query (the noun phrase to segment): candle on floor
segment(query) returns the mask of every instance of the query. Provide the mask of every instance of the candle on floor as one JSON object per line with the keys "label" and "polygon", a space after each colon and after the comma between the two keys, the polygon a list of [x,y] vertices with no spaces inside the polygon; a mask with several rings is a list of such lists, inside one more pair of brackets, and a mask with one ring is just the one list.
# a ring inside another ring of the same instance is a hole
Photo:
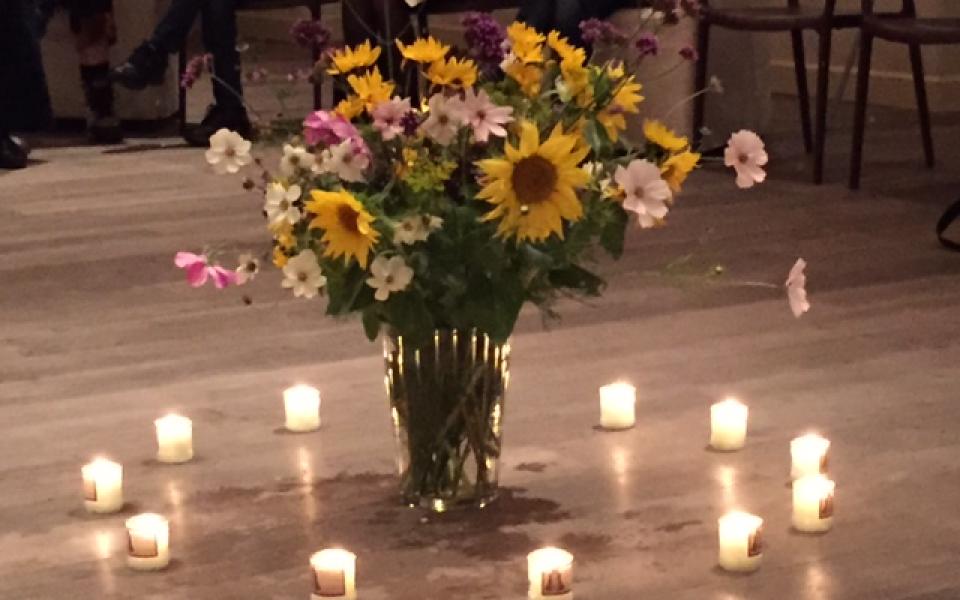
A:
{"label": "candle on floor", "polygon": [[763,520],[755,515],[737,511],[733,511],[725,515],[718,520],[719,534],[719,549],[718,560],[721,567],[726,570],[737,572],[750,572],[756,570],[760,565],[762,557],[762,548],[761,533]]}
{"label": "candle on floor", "polygon": [[619,382],[600,387],[601,421],[601,427],[608,429],[626,429],[635,425],[635,418],[636,389],[633,385],[624,382]]}
{"label": "candle on floor", "polygon": [[312,555],[310,559],[310,563],[314,584],[313,599],[338,598],[352,600],[357,599],[356,584],[356,555],[346,550],[340,549],[325,549]]}
{"label": "candle on floor", "polygon": [[826,532],[832,527],[834,504],[835,482],[822,475],[810,475],[798,479],[793,482],[793,503],[792,522],[795,529],[802,532]]}
{"label": "candle on floor", "polygon": [[129,567],[135,570],[159,570],[165,568],[170,562],[169,535],[169,524],[166,518],[160,515],[152,513],[144,513],[130,518],[125,522],[128,533],[128,552],[127,563]]}
{"label": "candle on floor", "polygon": [[157,460],[166,463],[181,463],[189,461],[193,458],[192,421],[188,418],[175,414],[170,414],[155,421],[158,449]]}
{"label": "candle on floor", "polygon": [[724,451],[731,451],[743,448],[747,431],[748,407],[736,399],[728,398],[711,406],[711,431],[710,444],[713,449]]}
{"label": "candle on floor", "polygon": [[122,466],[105,458],[98,458],[83,466],[81,470],[83,482],[84,500],[84,505],[87,511],[95,513],[110,513],[120,511],[123,505],[122,480]]}
{"label": "candle on floor", "polygon": [[568,551],[553,547],[547,547],[531,552],[528,556],[528,576],[529,584],[528,597],[536,599],[545,598],[564,600],[572,599],[573,575],[573,556]]}
{"label": "candle on floor", "polygon": [[304,432],[316,430],[320,427],[320,397],[319,390],[311,386],[300,384],[286,389],[283,394],[286,420],[285,425],[288,430],[296,432]]}
{"label": "candle on floor", "polygon": [[830,441],[816,434],[810,433],[792,440],[790,446],[792,463],[791,470],[791,479],[797,479],[809,475],[824,474],[827,470],[828,456]]}

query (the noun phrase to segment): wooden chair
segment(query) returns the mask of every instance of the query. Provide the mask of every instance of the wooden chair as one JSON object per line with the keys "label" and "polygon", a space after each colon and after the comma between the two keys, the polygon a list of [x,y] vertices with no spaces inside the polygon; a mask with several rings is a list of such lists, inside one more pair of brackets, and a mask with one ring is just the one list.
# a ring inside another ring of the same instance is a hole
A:
{"label": "wooden chair", "polygon": [[[272,10],[289,8],[306,7],[310,12],[311,18],[315,20],[320,19],[323,5],[337,3],[337,0],[239,0],[237,10]],[[178,66],[179,105],[178,112],[179,123],[181,131],[187,127],[187,90],[179,85],[187,65],[187,54],[185,46],[179,53]],[[321,81],[316,81],[313,86],[314,100],[314,108],[318,110],[321,106],[321,93],[322,85]],[[315,63],[320,57],[315,49],[312,54],[312,59]]]}
{"label": "wooden chair", "polygon": [[[814,182],[820,184],[823,179],[823,170],[828,86],[832,30],[857,27],[860,23],[860,13],[835,14],[836,0],[824,0],[819,8],[813,6],[813,2],[802,5],[799,0],[786,0],[786,7],[713,8],[706,0],[702,0],[703,9],[698,34],[698,62],[696,72],[696,88],[701,91],[706,87],[710,28],[716,26],[738,31],[761,32],[787,32],[791,34],[802,131],[805,151],[814,154]],[[810,109],[803,41],[804,30],[814,30],[819,36],[816,101],[816,123],[815,136],[811,131]],[[704,121],[706,94],[699,94],[694,101],[694,139],[699,142]]]}
{"label": "wooden chair", "polygon": [[849,188],[859,189],[861,176],[862,154],[873,42],[874,38],[908,45],[921,129],[921,133],[926,165],[931,168],[935,161],[921,50],[921,45],[960,44],[960,18],[918,18],[914,0],[903,0],[903,12],[896,16],[874,14],[874,0],[862,0],[863,16],[860,43],[860,55],[855,106],[854,128],[849,179]]}

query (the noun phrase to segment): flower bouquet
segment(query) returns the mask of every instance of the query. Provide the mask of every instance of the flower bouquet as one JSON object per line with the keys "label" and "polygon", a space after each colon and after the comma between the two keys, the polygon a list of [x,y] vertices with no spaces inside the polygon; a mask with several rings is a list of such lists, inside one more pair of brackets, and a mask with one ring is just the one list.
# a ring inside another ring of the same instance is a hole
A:
{"label": "flower bouquet", "polygon": [[[399,467],[405,501],[442,510],[462,502],[482,506],[495,497],[504,393],[508,383],[509,339],[522,307],[529,302],[553,317],[555,300],[563,296],[598,296],[606,284],[589,266],[597,248],[616,258],[622,255],[626,228],[662,226],[685,180],[701,159],[687,141],[654,120],[644,123],[645,142],[633,146],[620,136],[643,99],[641,85],[617,63],[591,64],[585,52],[554,32],[543,34],[517,21],[504,30],[490,20],[477,19],[467,36],[500,32],[501,39],[473,45],[474,58],[455,55],[450,47],[431,37],[397,45],[406,65],[415,67],[421,81],[422,102],[394,95],[396,88],[375,66],[382,48],[369,42],[329,53],[324,67],[349,93],[334,109],[307,115],[302,134],[284,145],[278,173],[262,172],[265,220],[272,239],[272,260],[283,272],[282,285],[300,298],[324,297],[328,316],[358,315],[368,339],[385,339],[386,380],[400,451]],[[224,129],[212,137],[207,159],[217,171],[234,173],[251,164],[250,144]],[[739,133],[746,138],[731,158],[744,186],[763,179],[764,147],[752,132]],[[192,254],[181,261],[220,286],[225,269]],[[236,274],[245,281],[256,272],[256,261],[245,257]]]}

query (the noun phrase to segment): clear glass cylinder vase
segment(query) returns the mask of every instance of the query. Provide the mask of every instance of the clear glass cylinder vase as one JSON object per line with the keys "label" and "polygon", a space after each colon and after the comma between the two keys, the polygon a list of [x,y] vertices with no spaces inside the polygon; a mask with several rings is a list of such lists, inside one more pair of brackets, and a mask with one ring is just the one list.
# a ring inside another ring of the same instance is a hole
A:
{"label": "clear glass cylinder vase", "polygon": [[403,501],[410,506],[418,506],[441,512],[460,506],[484,507],[496,498],[502,437],[502,420],[504,401],[509,378],[509,343],[500,345],[492,342],[488,336],[475,330],[436,330],[432,342],[418,348],[405,343],[402,336],[387,336],[384,342],[385,378],[397,443],[397,462]]}

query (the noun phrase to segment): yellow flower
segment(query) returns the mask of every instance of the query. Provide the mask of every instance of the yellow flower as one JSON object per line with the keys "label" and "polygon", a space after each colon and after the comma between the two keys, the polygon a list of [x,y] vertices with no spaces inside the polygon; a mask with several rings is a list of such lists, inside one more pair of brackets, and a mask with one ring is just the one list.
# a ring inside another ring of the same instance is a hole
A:
{"label": "yellow flower", "polygon": [[543,76],[541,69],[535,65],[525,65],[518,61],[511,63],[506,69],[505,73],[517,82],[520,86],[523,93],[531,99],[540,93]]}
{"label": "yellow flower", "polygon": [[450,50],[450,47],[442,43],[431,36],[427,38],[419,38],[409,45],[404,45],[400,40],[396,40],[396,44],[404,60],[409,60],[420,63],[432,63],[443,59]]}
{"label": "yellow flower", "polygon": [[640,95],[641,85],[631,77],[619,86],[610,104],[597,114],[597,121],[603,125],[609,138],[613,141],[619,140],[619,132],[626,129],[625,113],[631,113],[635,114],[639,112],[638,105],[644,98]]}
{"label": "yellow flower", "polygon": [[612,63],[608,65],[606,70],[608,75],[611,79],[618,80],[624,77],[625,73],[624,67],[622,61],[617,63]]}
{"label": "yellow flower", "polygon": [[661,122],[656,120],[645,120],[643,126],[644,134],[647,140],[671,153],[676,153],[685,149],[688,145],[688,141],[686,137],[678,135]]}
{"label": "yellow flower", "polygon": [[308,227],[312,229],[320,229],[324,232],[321,241],[326,245],[324,256],[335,258],[343,256],[345,264],[355,257],[362,268],[366,268],[370,251],[380,237],[380,233],[371,226],[375,219],[352,194],[344,190],[333,191],[312,190],[311,200],[306,203],[306,210],[316,215]]}
{"label": "yellow flower", "polygon": [[343,100],[342,99],[332,111],[337,114],[350,121],[357,117],[363,113],[365,105],[362,99],[355,95],[351,95]]}
{"label": "yellow flower", "polygon": [[395,161],[395,172],[398,177],[403,177],[410,172],[416,164],[418,157],[418,153],[416,149],[408,147],[403,147],[401,153],[402,159]]}
{"label": "yellow flower", "polygon": [[592,91],[588,90],[589,80],[589,71],[584,67],[582,63],[575,60],[563,59],[560,64],[560,72],[569,97],[578,97],[578,104],[582,107],[589,104],[592,97]]}
{"label": "yellow flower", "polygon": [[525,64],[539,63],[543,62],[542,45],[546,38],[539,32],[523,23],[518,21],[511,24],[507,30],[507,34],[510,44],[510,52],[521,62]]}
{"label": "yellow flower", "polygon": [[382,102],[389,100],[393,91],[395,86],[393,82],[384,81],[380,73],[378,68],[375,67],[361,76],[353,74],[348,77],[348,82],[360,101],[368,111],[372,110],[374,106]]}
{"label": "yellow flower", "polygon": [[509,142],[505,144],[505,157],[481,160],[477,164],[483,173],[481,180],[484,186],[476,197],[496,206],[482,218],[486,221],[500,218],[497,234],[506,237],[515,236],[518,241],[530,240],[537,241],[544,240],[554,233],[563,238],[563,220],[574,222],[583,216],[583,208],[575,190],[582,187],[589,181],[589,175],[577,165],[586,157],[588,149],[577,149],[577,135],[565,134],[560,126],[555,127],[548,139],[541,144],[537,126],[529,121],[521,121],[519,147],[515,148]]}
{"label": "yellow flower", "polygon": [[372,47],[369,39],[353,48],[348,47],[335,51],[331,56],[331,65],[326,72],[332,75],[345,74],[359,68],[368,67],[376,63],[381,53],[381,48],[377,46]]}
{"label": "yellow flower", "polygon": [[586,54],[584,50],[573,45],[564,37],[554,30],[549,33],[547,37],[547,43],[554,51],[562,61],[567,61],[572,63],[576,63],[582,66],[586,59]]}
{"label": "yellow flower", "polygon": [[674,155],[667,159],[661,167],[661,175],[674,193],[679,193],[682,185],[691,171],[696,167],[701,156],[700,153],[686,151]]}
{"label": "yellow flower", "polygon": [[459,87],[470,87],[476,82],[478,75],[476,65],[473,60],[467,59],[458,60],[454,56],[445,61],[441,59],[431,63],[426,73],[426,78],[436,85]]}
{"label": "yellow flower", "polygon": [[276,267],[281,268],[285,266],[288,261],[288,257],[280,246],[276,246],[273,248],[272,259],[273,263]]}

